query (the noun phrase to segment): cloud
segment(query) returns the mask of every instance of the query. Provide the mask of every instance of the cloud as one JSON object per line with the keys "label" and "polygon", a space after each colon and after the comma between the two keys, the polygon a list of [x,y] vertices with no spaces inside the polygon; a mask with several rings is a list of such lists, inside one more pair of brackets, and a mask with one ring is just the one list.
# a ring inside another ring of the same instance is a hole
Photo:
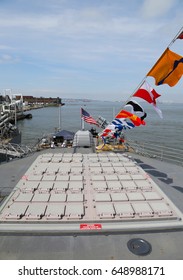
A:
{"label": "cloud", "polygon": [[146,18],[153,18],[160,17],[166,15],[177,2],[176,0],[144,0],[143,7],[142,5],[141,11],[142,15]]}
{"label": "cloud", "polygon": [[19,62],[19,59],[12,56],[8,54],[3,54],[1,55],[0,56],[0,64],[12,63],[16,63]]}
{"label": "cloud", "polygon": [[[88,37],[113,34],[118,36],[129,35],[134,33],[134,29],[137,32],[141,32],[142,28],[146,29],[143,23],[137,17],[135,18],[132,13],[131,17],[124,14],[118,14],[117,10],[111,15],[110,12],[109,7],[94,7],[90,8],[80,8],[82,9],[67,8],[62,10],[58,13],[54,11],[47,13],[36,12],[24,13],[26,14],[17,12],[17,14],[12,11],[8,11],[2,10],[0,13],[0,25],[2,29],[5,28],[14,30],[16,35],[23,31],[26,36],[26,31],[43,32],[43,35],[52,33],[52,36],[61,36],[77,38],[82,38],[82,36]],[[9,17],[7,17],[7,12],[9,13]]]}
{"label": "cloud", "polygon": [[[51,10],[50,14],[37,12],[35,13],[22,14],[16,13],[7,18],[6,13],[1,12],[0,19],[0,25],[4,31],[4,39],[7,34],[11,33],[11,39],[14,44],[14,51],[20,56],[26,57],[28,53],[31,60],[38,59],[50,63],[57,63],[61,62],[71,66],[79,63],[83,64],[89,62],[92,69],[95,62],[103,63],[108,60],[115,61],[125,60],[130,55],[140,59],[141,54],[144,60],[144,53],[139,50],[137,36],[134,34],[139,34],[138,37],[149,36],[159,27],[159,23],[152,25],[148,23],[145,27],[143,22],[136,18],[117,13],[117,10],[111,14],[108,7],[94,7],[90,8],[86,7],[79,9],[69,7],[64,9],[59,14],[55,11]],[[135,40],[137,42],[136,49],[134,53],[134,46]],[[15,43],[20,41],[20,44]]]}
{"label": "cloud", "polygon": [[0,45],[0,50],[13,50],[13,48],[7,45]]}

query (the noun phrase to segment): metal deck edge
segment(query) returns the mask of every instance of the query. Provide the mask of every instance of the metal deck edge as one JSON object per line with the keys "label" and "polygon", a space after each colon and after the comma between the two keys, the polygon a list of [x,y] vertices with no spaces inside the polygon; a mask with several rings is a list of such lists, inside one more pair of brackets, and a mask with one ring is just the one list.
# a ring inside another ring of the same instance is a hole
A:
{"label": "metal deck edge", "polygon": [[[106,233],[110,234],[114,233],[137,232],[146,232],[172,230],[170,231],[177,230],[183,230],[183,216],[181,219],[171,220],[171,222],[166,220],[167,221],[157,221],[152,224],[152,223],[145,221],[141,221],[136,222],[132,221],[128,222],[129,221],[125,221],[110,223],[112,222],[96,222],[92,223],[92,222],[87,223],[82,221],[70,224],[66,223],[59,224],[57,223],[44,223],[40,224],[36,223],[32,223],[26,224],[22,223],[18,224],[8,223],[4,223],[0,224],[0,235],[6,233],[10,234],[11,233],[22,233],[39,235],[40,234],[53,234],[55,233],[59,235],[66,234],[70,234],[75,235],[73,234],[102,233]],[[85,229],[81,229],[80,226],[86,224],[89,226]],[[95,224],[100,225],[100,228],[98,229],[95,228]]]}

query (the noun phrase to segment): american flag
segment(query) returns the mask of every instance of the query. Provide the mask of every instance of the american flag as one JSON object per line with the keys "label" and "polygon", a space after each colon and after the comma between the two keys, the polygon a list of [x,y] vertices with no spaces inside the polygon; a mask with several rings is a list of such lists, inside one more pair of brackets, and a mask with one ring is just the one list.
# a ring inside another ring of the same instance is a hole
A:
{"label": "american flag", "polygon": [[81,109],[81,118],[86,122],[90,124],[93,124],[99,126],[96,120],[91,116],[89,116],[91,115],[82,108]]}

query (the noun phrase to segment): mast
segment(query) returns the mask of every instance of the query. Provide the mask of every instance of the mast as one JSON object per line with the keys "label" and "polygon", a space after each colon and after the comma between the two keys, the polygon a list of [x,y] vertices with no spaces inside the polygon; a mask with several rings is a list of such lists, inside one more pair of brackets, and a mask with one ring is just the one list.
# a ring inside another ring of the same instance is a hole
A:
{"label": "mast", "polygon": [[[58,130],[61,130],[62,122],[61,108],[62,106],[62,99],[58,97],[57,97],[58,111]],[[63,104],[64,106],[64,103]]]}
{"label": "mast", "polygon": [[84,121],[82,115],[82,107],[80,112],[81,116],[81,130],[82,130],[86,129],[84,127]]}
{"label": "mast", "polygon": [[59,121],[59,125],[58,130],[61,130],[62,124],[61,108],[61,107],[65,105],[65,103],[62,103],[62,99],[58,97],[57,98],[57,104],[59,104],[58,108],[59,106],[59,117],[58,115],[59,120],[57,121]]}
{"label": "mast", "polygon": [[15,127],[17,127],[17,113],[16,102],[14,103],[15,105],[14,109],[15,107]]}
{"label": "mast", "polygon": [[59,103],[59,123],[58,130],[61,130],[61,103]]}

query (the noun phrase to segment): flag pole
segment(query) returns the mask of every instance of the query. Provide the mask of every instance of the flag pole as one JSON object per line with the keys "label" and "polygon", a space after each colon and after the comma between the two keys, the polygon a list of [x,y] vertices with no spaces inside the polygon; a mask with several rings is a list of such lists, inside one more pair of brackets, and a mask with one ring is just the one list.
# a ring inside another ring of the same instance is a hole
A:
{"label": "flag pole", "polygon": [[170,43],[167,48],[168,48],[175,42],[178,37],[183,31],[183,25],[175,36]]}
{"label": "flag pole", "polygon": [[61,104],[59,104],[59,125],[58,129],[60,132],[61,128]]}
{"label": "flag pole", "polygon": [[82,118],[82,130],[84,130],[85,129],[84,124],[84,120]]}
{"label": "flag pole", "polygon": [[81,118],[81,130],[84,130],[84,121],[82,117],[82,106],[81,108],[81,112],[80,110]]}

